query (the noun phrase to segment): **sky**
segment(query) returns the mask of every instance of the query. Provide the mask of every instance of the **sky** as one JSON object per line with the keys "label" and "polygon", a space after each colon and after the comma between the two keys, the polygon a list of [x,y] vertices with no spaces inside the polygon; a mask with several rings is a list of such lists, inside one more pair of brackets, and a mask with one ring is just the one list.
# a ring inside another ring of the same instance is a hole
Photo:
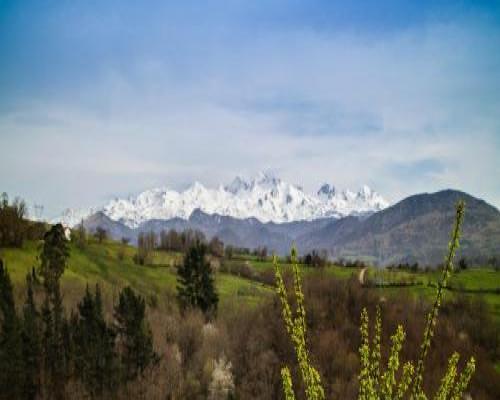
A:
{"label": "sky", "polygon": [[312,192],[325,182],[354,190],[366,183],[392,202],[415,193],[451,188],[460,189],[500,207],[500,3],[496,1],[258,1],[80,1],[0,1],[0,190],[44,205],[47,214],[55,215],[64,208],[100,205],[112,197],[127,195],[163,185],[179,190],[196,180],[210,187],[231,181],[235,175],[251,176],[265,169]]}

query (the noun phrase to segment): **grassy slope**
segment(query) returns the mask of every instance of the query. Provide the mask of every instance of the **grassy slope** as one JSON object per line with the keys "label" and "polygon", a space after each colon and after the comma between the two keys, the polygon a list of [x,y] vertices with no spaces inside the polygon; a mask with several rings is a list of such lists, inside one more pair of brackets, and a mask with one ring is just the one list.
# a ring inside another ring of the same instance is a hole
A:
{"label": "grassy slope", "polygon": [[[425,272],[393,271],[369,269],[368,274],[370,278],[377,277],[385,282],[395,282],[414,279],[423,283],[421,286],[414,286],[403,288],[386,288],[376,289],[388,294],[395,293],[402,290],[407,292],[414,296],[421,297],[432,300],[435,294],[435,288],[428,286],[428,282],[436,285],[441,276],[440,271]],[[450,278],[447,285],[456,289],[463,289],[467,291],[496,290],[500,289],[500,273],[490,268],[471,268],[461,271],[455,271]],[[500,325],[500,293],[474,293],[472,292],[465,295],[475,298],[482,298],[491,308],[492,313]],[[456,292],[445,291],[445,299],[456,295]]]}
{"label": "grassy slope", "polygon": [[[74,295],[76,302],[88,282],[91,286],[98,282],[109,295],[116,296],[120,288],[129,285],[146,296],[156,296],[161,299],[166,294],[174,295],[176,285],[175,262],[181,260],[182,255],[178,253],[157,252],[154,256],[154,266],[138,266],[131,260],[136,250],[130,246],[123,247],[118,242],[107,242],[103,244],[91,243],[82,251],[71,244],[69,265],[62,279],[63,289],[68,296]],[[217,283],[222,305],[229,305],[235,301],[245,304],[254,304],[272,292],[272,288],[244,278],[224,273],[217,273]],[[26,273],[34,266],[38,264],[37,257],[39,252],[37,243],[27,242],[22,249],[0,249],[0,257],[5,261],[15,285],[19,287],[23,286]],[[427,282],[438,282],[439,272],[424,273],[424,272],[413,273],[405,271],[379,271],[369,270],[368,275],[378,274],[387,280],[394,281],[412,277],[422,281],[425,285],[402,288],[388,288],[378,289],[384,296],[405,291],[412,295],[432,299],[435,289],[427,286]],[[451,286],[471,290],[500,288],[500,273],[485,268],[483,269],[470,269],[454,274],[449,282]],[[358,269],[331,266],[322,270],[307,268],[303,269],[305,275],[325,273],[341,279],[346,279],[359,273]],[[259,272],[273,269],[272,261],[260,261],[251,256],[232,259],[229,263],[246,263]],[[494,315],[500,323],[500,294],[468,294],[472,296],[481,296],[491,306]],[[290,264],[280,263],[285,270],[290,268]],[[121,248],[125,256],[121,261],[119,255]],[[447,292],[446,297],[455,295]]]}
{"label": "grassy slope", "polygon": [[[132,259],[136,249],[129,246],[125,247],[123,260],[119,256],[121,244],[114,242],[107,242],[103,244],[91,243],[83,250],[71,245],[68,267],[62,278],[62,287],[66,297],[74,296],[76,300],[83,291],[87,283],[91,285],[99,283],[105,292],[114,297],[121,287],[129,285],[146,296],[156,296],[161,297],[166,294],[174,295],[176,284],[176,272],[173,266],[175,261],[180,259],[180,254],[160,252],[154,255],[154,266],[137,266]],[[260,284],[230,275],[224,274],[217,274],[217,286],[223,303],[236,299],[245,303],[254,303],[272,291]],[[7,265],[14,285],[18,287],[23,286],[26,274],[33,266],[38,265],[37,256],[39,252],[37,243],[27,242],[22,249],[0,249],[0,256]]]}

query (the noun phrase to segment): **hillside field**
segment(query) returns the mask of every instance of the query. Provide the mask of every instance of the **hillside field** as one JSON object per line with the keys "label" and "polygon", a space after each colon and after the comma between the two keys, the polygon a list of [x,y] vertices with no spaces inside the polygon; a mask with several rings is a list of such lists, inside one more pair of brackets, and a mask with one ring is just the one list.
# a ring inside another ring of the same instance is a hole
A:
{"label": "hillside field", "polygon": [[[100,284],[105,294],[113,300],[121,288],[130,285],[153,302],[161,305],[175,296],[176,286],[176,264],[182,262],[182,253],[158,251],[154,253],[152,265],[143,266],[133,263],[133,257],[136,251],[134,247],[113,241],[107,241],[101,244],[91,241],[83,250],[70,243],[70,256],[68,266],[62,278],[62,286],[67,302],[72,303],[78,300],[86,285]],[[216,275],[216,280],[222,307],[234,304],[247,305],[255,304],[273,293],[273,264],[270,258],[264,261],[252,256],[237,256],[231,259],[223,261],[224,265]],[[471,268],[455,272],[447,285],[454,290],[448,290],[445,299],[463,292],[467,296],[484,299],[490,307],[491,312],[500,326],[500,272],[486,268]],[[381,297],[390,297],[392,293],[406,292],[410,295],[431,300],[440,275],[438,271],[426,272],[413,272],[402,270],[381,270],[369,268],[365,275],[365,280],[384,283],[413,282],[415,285],[366,288],[379,292]],[[26,274],[38,265],[39,244],[27,241],[21,249],[13,248],[0,248],[0,256],[5,262],[17,291],[22,291]],[[327,274],[340,279],[358,278],[360,269],[332,265],[324,268],[302,267],[304,276]],[[248,276],[242,276],[231,268],[244,265],[256,274],[267,274],[267,281],[263,282]],[[291,265],[281,262],[282,269],[289,270]]]}

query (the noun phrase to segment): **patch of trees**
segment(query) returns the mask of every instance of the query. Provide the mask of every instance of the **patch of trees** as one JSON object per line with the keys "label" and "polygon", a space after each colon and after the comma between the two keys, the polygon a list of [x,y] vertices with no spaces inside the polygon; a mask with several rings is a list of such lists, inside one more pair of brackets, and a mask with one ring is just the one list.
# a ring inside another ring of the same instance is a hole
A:
{"label": "patch of trees", "polygon": [[143,232],[139,233],[138,240],[137,252],[134,256],[134,263],[141,265],[147,265],[151,263],[152,252],[157,248],[157,239],[156,234],[152,231],[145,233]]}
{"label": "patch of trees", "polygon": [[260,261],[266,261],[266,260],[268,256],[268,248],[265,246],[260,246],[253,250],[252,255],[256,256],[256,258]]}
{"label": "patch of trees", "polygon": [[252,252],[250,248],[244,247],[240,247],[229,245],[227,245],[225,249],[225,254],[226,258],[230,259],[236,256],[247,256],[251,254]]}
{"label": "patch of trees", "polygon": [[107,231],[105,228],[98,226],[95,231],[94,236],[97,239],[98,243],[103,243],[106,239],[107,241],[108,235]]}
{"label": "patch of trees", "polygon": [[179,232],[172,229],[167,232],[163,230],[160,232],[159,239],[159,249],[169,251],[184,252],[196,242],[201,241],[205,242],[206,240],[205,235],[200,231],[189,229]]}
{"label": "patch of trees", "polygon": [[26,212],[26,204],[21,199],[17,198],[10,204],[7,194],[3,193],[0,202],[0,244],[3,246],[22,247],[27,224],[25,220]]}
{"label": "patch of trees", "polygon": [[137,264],[144,265],[150,264],[152,260],[152,253],[156,250],[170,251],[186,253],[191,248],[199,243],[204,243],[207,249],[207,253],[214,257],[222,258],[225,253],[224,244],[216,235],[208,242],[204,234],[200,231],[190,229],[180,232],[173,230],[167,231],[162,230],[158,236],[154,231],[146,232],[141,232],[138,237],[138,249],[134,259]]}
{"label": "patch of trees", "polygon": [[299,262],[307,266],[312,267],[324,267],[328,265],[328,255],[326,250],[319,251],[317,250],[312,250],[312,251],[306,254],[302,257],[299,260]]}
{"label": "patch of trees", "polygon": [[418,272],[419,270],[419,266],[418,262],[411,263],[405,262],[404,263],[392,264],[388,265],[386,268],[389,270],[402,270],[412,272]]}
{"label": "patch of trees", "polygon": [[43,301],[40,307],[35,300],[34,292],[36,283],[31,273],[26,276],[26,299],[19,314],[16,309],[12,285],[8,271],[0,259],[0,372],[0,399],[32,399],[41,398],[60,399],[73,398],[68,392],[71,385],[79,382],[91,398],[106,398],[113,395],[119,387],[140,377],[148,367],[157,361],[152,342],[152,334],[147,322],[144,299],[129,288],[122,289],[114,309],[114,324],[109,324],[104,317],[102,298],[98,285],[92,293],[88,287],[76,310],[72,311],[69,317],[64,307],[60,286],[60,279],[66,268],[69,255],[64,229],[59,223],[46,233],[40,256],[41,261],[38,273],[43,282]]}
{"label": "patch of trees", "polygon": [[487,256],[466,256],[468,257],[463,256],[462,259],[466,262],[467,268],[472,268],[476,266],[480,266],[492,268],[500,272],[500,254],[495,254]]}
{"label": "patch of trees", "polygon": [[40,222],[35,222],[27,220],[27,210],[25,202],[21,198],[16,198],[10,203],[7,193],[3,193],[0,198],[0,247],[22,247],[24,240],[38,240],[42,238],[46,230],[45,224]]}
{"label": "patch of trees", "polygon": [[360,269],[371,266],[369,264],[359,259],[353,260],[341,258],[334,263],[338,265],[347,268],[358,268]]}

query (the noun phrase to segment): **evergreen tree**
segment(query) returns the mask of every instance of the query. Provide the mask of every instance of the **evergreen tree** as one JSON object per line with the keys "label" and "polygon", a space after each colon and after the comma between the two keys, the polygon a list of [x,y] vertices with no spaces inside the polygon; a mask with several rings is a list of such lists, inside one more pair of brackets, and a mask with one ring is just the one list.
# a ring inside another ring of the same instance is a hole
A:
{"label": "evergreen tree", "polygon": [[53,297],[46,296],[41,310],[42,328],[41,346],[42,354],[42,361],[44,373],[43,380],[45,392],[44,397],[53,398],[57,400],[65,398],[65,389],[67,382],[71,375],[72,345],[72,341],[69,323],[65,317],[62,305],[62,298],[60,294],[59,286],[56,286]]}
{"label": "evergreen tree", "polygon": [[0,398],[5,399],[15,399],[20,397],[21,386],[19,377],[22,375],[22,356],[21,337],[20,322],[16,314],[11,281],[7,270],[4,266],[2,260],[0,260]]}
{"label": "evergreen tree", "polygon": [[63,226],[58,224],[53,226],[45,235],[41,255],[40,275],[42,276],[46,294],[45,300],[42,310],[43,333],[42,344],[44,369],[45,375],[44,379],[47,392],[47,397],[51,397],[57,400],[64,397],[66,383],[69,377],[71,364],[71,337],[68,322],[65,317],[59,281],[66,267],[69,254],[68,245]]}
{"label": "evergreen tree", "polygon": [[71,338],[69,334],[69,327],[64,312],[60,290],[58,282],[51,297],[47,296],[42,311],[42,318],[45,325],[44,330],[44,346],[43,348],[46,379],[46,384],[49,396],[57,400],[64,398],[66,384],[69,377],[71,356]]}
{"label": "evergreen tree", "polygon": [[182,308],[191,307],[198,307],[207,316],[215,314],[217,309],[218,299],[212,274],[212,270],[209,262],[206,257],[207,253],[207,245],[198,240],[188,249],[185,255],[183,264],[178,270],[177,287],[178,299]]}
{"label": "evergreen tree", "polygon": [[157,356],[153,349],[153,342],[152,333],[145,317],[145,301],[143,297],[135,294],[131,287],[127,287],[120,292],[118,304],[114,307],[114,314],[116,322],[116,328],[121,355],[122,369],[122,379],[126,381],[134,379],[146,369],[151,364],[157,360]]}
{"label": "evergreen tree", "polygon": [[73,332],[71,328],[70,322],[66,316],[67,315],[63,315],[61,325],[61,329],[60,340],[62,348],[61,356],[62,360],[62,365],[65,367],[61,373],[65,383],[73,376],[74,370],[74,343]]}
{"label": "evergreen tree", "polygon": [[51,385],[49,371],[54,361],[53,352],[53,318],[50,305],[49,297],[46,295],[41,309],[42,332],[41,337],[41,341],[43,374],[42,379],[44,391],[43,397],[50,397],[49,389]]}
{"label": "evergreen tree", "polygon": [[35,399],[40,391],[40,341],[39,322],[40,316],[36,308],[33,292],[33,280],[32,275],[28,273],[26,277],[27,291],[27,298],[23,310],[22,336],[23,369],[24,375],[23,392],[22,397],[28,400]]}
{"label": "evergreen tree", "polygon": [[59,285],[59,280],[63,273],[67,265],[67,260],[69,256],[68,242],[66,238],[63,226],[60,224],[55,224],[44,236],[44,242],[40,258],[41,259],[40,274],[43,278],[45,286],[49,295],[54,295],[55,287]]}
{"label": "evergreen tree", "polygon": [[117,357],[114,346],[115,340],[115,333],[105,322],[103,314],[102,303],[99,286],[96,286],[95,296],[93,297],[87,285],[86,293],[78,306],[78,314],[74,329],[75,352],[76,356],[75,361],[75,369],[78,375],[87,388],[89,394],[93,397],[97,397],[101,395],[106,391],[112,391],[116,385]]}

